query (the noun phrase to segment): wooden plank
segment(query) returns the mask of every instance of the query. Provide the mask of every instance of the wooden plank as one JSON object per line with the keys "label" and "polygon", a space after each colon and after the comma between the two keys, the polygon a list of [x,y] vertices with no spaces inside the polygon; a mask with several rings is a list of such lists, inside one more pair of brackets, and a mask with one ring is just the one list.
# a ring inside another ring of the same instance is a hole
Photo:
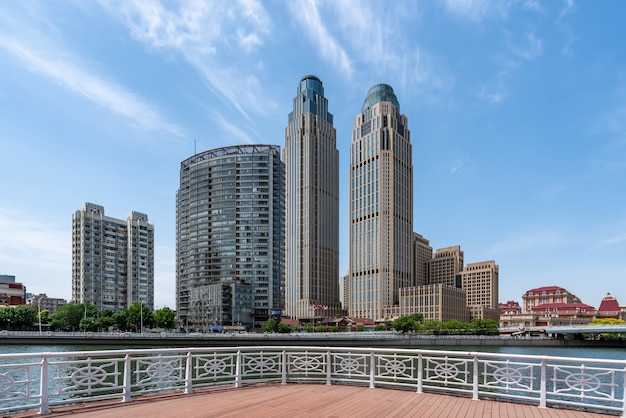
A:
{"label": "wooden plank", "polygon": [[[412,391],[337,385],[329,386],[317,384],[260,384],[236,389],[231,387],[214,388],[197,392],[190,395],[179,394],[139,398],[129,403],[113,402],[96,402],[65,408],[55,408],[48,417],[53,418],[65,416],[75,418],[118,418],[124,416],[157,418],[162,417],[209,418],[272,417],[359,418],[404,417],[409,416],[475,418],[508,416],[538,418],[606,418],[606,415],[578,411],[549,408],[541,409],[536,406],[485,400],[474,400],[442,394],[418,394]],[[13,415],[14,418],[41,417],[34,413]]]}

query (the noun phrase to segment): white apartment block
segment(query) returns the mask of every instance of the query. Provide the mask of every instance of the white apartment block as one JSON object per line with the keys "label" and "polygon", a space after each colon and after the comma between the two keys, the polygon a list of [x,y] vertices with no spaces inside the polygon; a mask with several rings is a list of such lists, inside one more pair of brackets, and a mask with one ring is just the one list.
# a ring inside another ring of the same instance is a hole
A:
{"label": "white apartment block", "polygon": [[150,308],[154,309],[154,225],[149,223],[147,214],[131,211],[125,220],[113,218],[105,215],[103,206],[85,203],[81,210],[76,211],[73,216],[72,241],[72,301],[78,303],[91,303],[101,310],[106,309],[117,311],[125,309],[135,303],[141,302]]}

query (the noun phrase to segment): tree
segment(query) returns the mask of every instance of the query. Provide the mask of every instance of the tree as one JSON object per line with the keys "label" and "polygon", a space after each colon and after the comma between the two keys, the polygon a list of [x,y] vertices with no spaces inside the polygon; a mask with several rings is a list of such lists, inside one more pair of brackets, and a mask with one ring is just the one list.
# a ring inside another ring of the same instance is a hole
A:
{"label": "tree", "polygon": [[154,312],[154,317],[155,323],[158,328],[163,328],[167,330],[175,328],[176,324],[176,313],[168,307],[164,307]]}
{"label": "tree", "polygon": [[94,305],[87,303],[83,303],[79,304],[75,303],[69,303],[71,304],[66,304],[60,307],[56,313],[52,316],[53,322],[53,329],[59,329],[75,331],[80,329],[80,323],[83,318],[96,318],[98,313],[97,309]]}
{"label": "tree", "polygon": [[12,321],[17,329],[21,330],[32,329],[35,322],[37,322],[37,314],[36,310],[32,307],[28,305],[20,305],[13,308],[14,312]]}
{"label": "tree", "polygon": [[470,321],[469,328],[470,332],[477,335],[497,335],[499,332],[499,326],[498,322],[494,320],[486,319],[475,318]]}
{"label": "tree", "polygon": [[281,322],[279,323],[278,324],[277,331],[280,333],[290,333],[291,331],[291,326],[287,324]]}
{"label": "tree", "polygon": [[15,313],[14,308],[10,307],[0,307],[0,327],[4,329],[11,330],[13,326],[14,322]]}
{"label": "tree", "polygon": [[154,326],[154,317],[152,311],[144,304],[139,302],[135,303],[126,309],[127,316],[129,325],[133,326],[138,331],[143,331],[140,327],[149,328]]}
{"label": "tree", "polygon": [[276,332],[278,328],[278,324],[276,320],[274,318],[270,318],[263,324],[262,329],[265,332]]}
{"label": "tree", "polygon": [[126,310],[121,310],[123,311],[118,311],[113,314],[112,316],[113,322],[116,328],[121,331],[128,331],[130,328],[130,324]]}
{"label": "tree", "polygon": [[313,332],[313,325],[310,323],[306,323],[304,326],[304,330],[307,332]]}
{"label": "tree", "polygon": [[409,316],[402,316],[395,319],[392,323],[392,327],[397,331],[404,333],[411,331],[414,331],[417,323],[413,317]]}
{"label": "tree", "polygon": [[40,320],[42,324],[49,324],[51,320],[51,316],[49,310],[41,310],[38,316],[38,320]]}

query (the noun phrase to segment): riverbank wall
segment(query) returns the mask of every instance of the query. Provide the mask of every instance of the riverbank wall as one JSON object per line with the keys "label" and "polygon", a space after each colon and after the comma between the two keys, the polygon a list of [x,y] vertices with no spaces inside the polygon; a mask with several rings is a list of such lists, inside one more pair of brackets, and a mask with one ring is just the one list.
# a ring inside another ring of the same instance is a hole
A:
{"label": "riverbank wall", "polygon": [[368,332],[334,333],[255,334],[251,333],[217,334],[149,333],[91,333],[87,332],[67,333],[44,332],[40,334],[35,332],[15,332],[1,331],[0,336],[0,344],[67,345],[121,345],[143,347],[178,347],[277,346],[291,345],[310,346],[379,347],[457,347],[466,346],[479,347],[500,346],[523,347],[603,347],[626,348],[626,340],[586,340],[552,339],[532,337],[526,338],[491,336],[437,336],[433,335]]}

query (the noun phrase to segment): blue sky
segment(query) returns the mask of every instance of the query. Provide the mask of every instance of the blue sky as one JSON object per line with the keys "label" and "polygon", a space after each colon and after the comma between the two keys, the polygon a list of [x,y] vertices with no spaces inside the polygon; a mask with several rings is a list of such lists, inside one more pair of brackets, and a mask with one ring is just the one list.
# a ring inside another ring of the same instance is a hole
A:
{"label": "blue sky", "polygon": [[312,73],[322,80],[334,119],[341,165],[340,240],[340,273],[348,270],[349,147],[352,124],[371,85],[385,82],[394,88],[403,113],[408,116],[413,147],[415,228],[435,249],[460,244],[467,263],[494,259],[500,267],[500,301],[519,300],[526,290],[545,285],[563,286],[596,308],[608,291],[626,305],[626,48],[625,3],[617,0],[604,2],[484,0],[434,1],[213,1],[162,2],[145,0],[91,1],[52,0],[0,2],[0,274],[13,274],[32,292],[71,298],[71,217],[86,201],[105,206],[106,215],[124,219],[131,210],[147,213],[156,230],[155,305],[175,307],[175,198],[181,161],[198,152],[229,145],[264,143],[284,145],[284,131],[300,77]]}

